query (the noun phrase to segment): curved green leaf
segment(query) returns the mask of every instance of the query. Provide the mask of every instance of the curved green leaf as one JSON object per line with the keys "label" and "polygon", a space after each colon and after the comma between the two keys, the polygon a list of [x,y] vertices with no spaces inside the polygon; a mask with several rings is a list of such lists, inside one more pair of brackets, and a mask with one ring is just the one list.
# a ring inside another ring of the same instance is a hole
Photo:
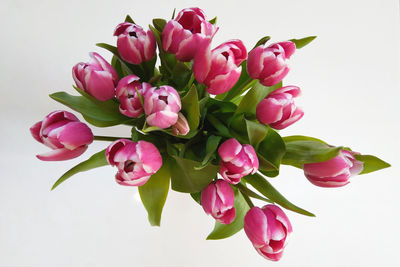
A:
{"label": "curved green leaf", "polygon": [[69,170],[60,177],[55,183],[52,187],[51,190],[53,190],[59,185],[66,180],[77,173],[86,171],[103,166],[108,165],[108,163],[105,156],[105,150],[103,150],[93,155],[87,160],[80,163]]}
{"label": "curved green leaf", "polygon": [[253,48],[253,49],[257,47],[258,46],[263,45],[271,39],[271,38],[270,36],[266,36],[262,38],[256,43],[256,44]]}
{"label": "curved green leaf", "polygon": [[205,188],[216,176],[219,168],[219,166],[208,164],[200,170],[196,170],[195,167],[199,165],[199,162],[183,158],[177,156],[173,156],[171,160],[170,166],[171,174],[171,186],[173,190],[181,192],[192,193],[199,192]]}
{"label": "curved green leaf", "polygon": [[296,48],[299,49],[307,45],[314,40],[317,36],[311,36],[307,37],[299,39],[291,39],[290,41],[294,42],[296,44]]}
{"label": "curved green leaf", "polygon": [[218,146],[219,143],[222,138],[223,137],[211,135],[207,140],[205,153],[206,153],[200,166],[194,168],[197,170],[199,170],[205,167],[209,162],[215,158],[215,153],[213,153],[217,150]]}
{"label": "curved green leaf", "polygon": [[156,18],[154,19],[153,20],[153,24],[156,29],[160,32],[162,32],[167,23],[166,20],[160,18]]}
{"label": "curved green leaf", "polygon": [[247,176],[243,178],[241,179],[243,179],[254,187],[258,191],[269,199],[283,207],[287,209],[304,215],[311,216],[315,217],[315,215],[293,204],[289,201],[281,194],[264,178],[259,174],[257,172],[256,174]]}
{"label": "curved green leaf", "polygon": [[235,202],[234,206],[236,210],[236,216],[234,220],[231,224],[222,224],[216,221],[213,231],[208,235],[207,240],[211,240],[222,239],[229,237],[237,233],[243,228],[244,224],[244,218],[247,212],[250,208],[244,198],[242,194],[239,190],[235,190]]}
{"label": "curved green leaf", "polygon": [[194,84],[190,89],[188,93],[183,97],[181,101],[182,103],[182,110],[188,122],[190,129],[191,133],[192,132],[196,131],[199,125],[200,119],[200,114],[199,103],[196,86]]}
{"label": "curved green leaf", "polygon": [[139,193],[142,201],[148,213],[148,220],[152,226],[160,226],[161,216],[164,205],[169,191],[170,175],[168,165],[165,161],[161,168],[154,174],[150,178],[146,183],[138,188]]}
{"label": "curved green leaf", "polygon": [[372,155],[354,155],[354,157],[358,160],[363,162],[364,164],[363,171],[359,174],[365,174],[376,171],[382,169],[387,168],[391,166],[390,164]]}

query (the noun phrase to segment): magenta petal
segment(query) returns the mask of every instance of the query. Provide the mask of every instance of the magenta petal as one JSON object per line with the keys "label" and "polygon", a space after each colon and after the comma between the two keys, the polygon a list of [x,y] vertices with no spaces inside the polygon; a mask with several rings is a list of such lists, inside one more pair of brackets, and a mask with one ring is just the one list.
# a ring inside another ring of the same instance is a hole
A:
{"label": "magenta petal", "polygon": [[40,136],[40,131],[42,124],[42,122],[40,121],[36,123],[30,128],[30,130],[31,134],[35,140],[39,141],[37,142],[43,143],[43,142]]}
{"label": "magenta petal", "polygon": [[215,184],[216,189],[216,193],[221,200],[224,205],[229,207],[233,207],[234,203],[234,192],[230,185],[226,181],[222,180],[218,180]]}
{"label": "magenta petal", "polygon": [[303,168],[305,172],[306,173],[313,176],[322,177],[326,177],[337,176],[349,167],[348,163],[343,157],[339,155],[329,160],[324,162],[312,163],[304,164]]}
{"label": "magenta petal", "polygon": [[155,147],[152,143],[145,141],[139,141],[136,148],[137,148],[137,152],[139,157],[143,163],[143,167],[147,173],[152,173],[152,174],[156,172],[161,168],[162,164],[162,158],[156,146]]}
{"label": "magenta petal", "polygon": [[273,123],[280,120],[282,118],[283,112],[283,107],[281,103],[274,98],[267,98],[265,99],[264,99],[257,105],[256,112],[257,119],[262,123],[264,124],[268,124]]}
{"label": "magenta petal", "polygon": [[236,216],[236,211],[234,207],[232,207],[232,208],[224,212],[223,216],[219,217],[221,218],[215,219],[219,222],[223,224],[228,224],[232,223]]}
{"label": "magenta petal", "polygon": [[260,247],[266,244],[268,239],[267,238],[267,227],[268,223],[267,218],[264,213],[261,209],[257,207],[254,207],[249,210],[245,216],[244,221],[244,229],[246,234],[255,247]]}
{"label": "magenta petal", "polygon": [[79,156],[85,152],[87,148],[87,146],[83,146],[77,148],[73,150],[71,150],[64,148],[56,149],[43,154],[37,155],[37,158],[44,161],[58,161],[67,160],[78,157]]}
{"label": "magenta petal", "polygon": [[115,95],[115,88],[112,76],[109,72],[103,71],[92,71],[88,77],[86,78],[87,80],[87,92],[96,98],[101,101],[105,101],[110,99],[114,97]]}
{"label": "magenta petal", "polygon": [[194,75],[196,79],[199,83],[203,83],[207,76],[210,70],[211,66],[211,52],[210,43],[208,42],[202,42],[199,46],[199,48],[194,59],[193,70]]}
{"label": "magenta petal", "polygon": [[213,212],[216,200],[216,188],[214,183],[212,181],[201,193],[201,204],[206,214],[212,214]]}
{"label": "magenta petal", "polygon": [[66,148],[71,150],[81,146],[83,145],[87,145],[93,142],[93,136],[92,132],[89,127],[85,124],[81,122],[70,122],[64,126],[58,137],[59,142],[65,146]]}
{"label": "magenta petal", "polygon": [[235,158],[237,154],[241,151],[242,147],[242,146],[236,139],[232,138],[229,139],[223,143],[222,143],[218,149],[218,152],[221,157],[223,161],[230,161]]}

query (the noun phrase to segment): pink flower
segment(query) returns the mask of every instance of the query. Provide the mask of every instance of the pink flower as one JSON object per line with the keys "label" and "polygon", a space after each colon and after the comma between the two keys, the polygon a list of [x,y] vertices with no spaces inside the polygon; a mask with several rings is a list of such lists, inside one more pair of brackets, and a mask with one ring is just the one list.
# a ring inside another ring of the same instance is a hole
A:
{"label": "pink flower", "polygon": [[176,123],[172,126],[172,133],[177,136],[177,135],[181,135],[183,136],[189,133],[190,129],[189,125],[184,115],[180,112],[178,114],[178,119]]}
{"label": "pink flower", "polygon": [[39,142],[53,149],[52,151],[39,155],[37,155],[37,158],[44,161],[56,161],[72,159],[79,156],[86,151],[89,144],[93,142],[93,134],[89,127],[84,123],[80,122],[76,116],[69,112],[65,111],[54,111],[49,114],[41,121],[33,125],[30,129],[32,136]]}
{"label": "pink flower", "polygon": [[208,44],[206,49],[203,49],[206,53],[197,53],[194,62],[193,68],[195,77],[198,82],[207,85],[206,91],[210,93],[216,95],[224,93],[231,89],[239,79],[241,72],[241,66],[239,66],[247,57],[247,51],[241,40],[231,40],[220,45],[211,51]]}
{"label": "pink flower", "polygon": [[125,139],[119,139],[109,145],[106,151],[106,158],[111,166],[117,166],[118,170],[116,177],[117,184],[131,186],[140,186],[146,183],[150,177],[152,175],[158,171],[162,165],[162,158],[157,148],[151,143],[144,141],[135,142]]}
{"label": "pink flower", "polygon": [[345,185],[349,183],[349,178],[360,173],[363,169],[363,162],[359,161],[355,159],[354,154],[358,154],[358,153],[342,149],[339,155],[329,160],[324,162],[312,163],[304,164],[303,168],[305,176],[307,177],[309,181],[315,185],[322,187],[340,187]]}
{"label": "pink flower", "polygon": [[286,245],[288,236],[292,233],[292,227],[288,218],[281,208],[275,205],[267,205],[261,208],[257,207],[251,208],[247,213],[244,219],[244,229],[246,234],[259,254],[267,259],[274,261],[278,261],[282,257],[283,251]]}
{"label": "pink flower", "polygon": [[205,19],[204,12],[198,8],[188,8],[180,11],[175,19],[168,22],[165,27],[162,33],[162,39],[163,49],[169,53],[175,54],[177,59],[183,61],[189,61],[193,59],[200,45],[209,44],[217,30],[217,28]]}
{"label": "pink flower", "polygon": [[261,84],[265,86],[271,86],[279,82],[286,76],[289,71],[288,60],[295,51],[296,47],[294,43],[290,41],[275,43],[266,47],[265,45],[261,45],[252,50],[249,54],[247,62],[247,69],[249,76],[255,79],[259,79]]}
{"label": "pink flower", "polygon": [[246,144],[242,146],[236,139],[232,138],[226,141],[219,146],[218,152],[221,158],[220,165],[221,166],[219,172],[222,177],[228,182],[232,184],[236,184],[239,183],[241,178],[246,175],[253,174],[257,171],[259,166],[259,162],[256,153],[254,149],[251,145]]}
{"label": "pink flower", "polygon": [[124,60],[130,63],[138,65],[145,61],[149,61],[155,56],[156,44],[155,38],[150,29],[146,32],[138,25],[131,23],[127,22],[123,22],[118,25],[115,30],[114,35],[118,37],[117,42],[117,48],[120,55]]}
{"label": "pink flower", "polygon": [[119,109],[121,113],[129,117],[136,118],[140,116],[143,112],[143,107],[140,100],[137,90],[142,97],[143,97],[147,91],[147,90],[151,88],[151,85],[147,83],[140,83],[139,78],[135,75],[128,75],[120,80],[117,86],[116,92],[116,96],[120,103]]}
{"label": "pink flower", "polygon": [[105,101],[110,99],[115,96],[115,88],[118,82],[118,75],[114,68],[103,58],[98,54],[93,52],[89,54],[91,58],[88,63],[79,63],[74,66],[72,74],[77,87],[85,91],[97,99],[101,101]]}
{"label": "pink flower", "polygon": [[158,88],[153,87],[148,89],[144,97],[144,107],[145,113],[147,117],[146,120],[147,124],[152,126],[156,126],[162,129],[168,128],[176,123],[178,119],[178,113],[181,108],[181,101],[178,92],[174,88],[170,86],[165,85]]}
{"label": "pink flower", "polygon": [[214,219],[223,224],[229,224],[235,219],[236,213],[234,206],[234,191],[228,183],[223,180],[219,180],[216,182],[211,182],[201,193],[201,204],[206,214],[211,215]]}
{"label": "pink flower", "polygon": [[302,110],[296,106],[294,102],[294,98],[300,94],[300,88],[296,86],[287,86],[276,90],[271,93],[264,99],[259,103],[256,110],[256,114],[257,118],[261,123],[265,124],[269,124],[272,128],[280,130],[285,128],[289,126],[299,120],[305,114]]}

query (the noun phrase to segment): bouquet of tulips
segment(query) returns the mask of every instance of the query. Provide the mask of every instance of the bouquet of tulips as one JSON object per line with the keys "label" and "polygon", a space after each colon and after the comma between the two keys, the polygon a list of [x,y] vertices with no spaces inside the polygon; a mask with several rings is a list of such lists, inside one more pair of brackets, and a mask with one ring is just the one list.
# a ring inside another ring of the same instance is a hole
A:
{"label": "bouquet of tulips", "polygon": [[[131,132],[123,135],[128,137],[95,136],[87,125],[70,112],[61,110],[53,111],[30,128],[33,137],[52,150],[36,156],[42,161],[68,160],[80,156],[94,140],[110,141],[107,147],[69,170],[54,184],[53,189],[76,173],[107,165],[117,168],[116,183],[126,186],[137,186],[151,225],[160,225],[162,211],[169,189],[190,194],[215,221],[215,227],[207,239],[220,239],[229,237],[244,228],[246,234],[259,254],[274,262],[281,258],[288,237],[292,232],[292,225],[282,208],[309,216],[314,215],[290,202],[268,182],[268,178],[278,176],[281,164],[290,165],[303,170],[305,177],[317,187],[339,187],[348,184],[350,177],[375,171],[391,165],[373,156],[361,154],[343,146],[333,146],[317,138],[299,135],[283,136],[278,132],[302,118],[303,110],[296,106],[294,99],[300,95],[300,88],[293,85],[283,85],[282,81],[289,71],[288,61],[296,51],[312,41],[314,36],[268,44],[270,37],[264,37],[250,50],[238,39],[227,41],[214,47],[212,43],[213,36],[217,33],[216,18],[208,20],[200,8],[188,8],[182,10],[170,20],[156,18],[146,31],[128,16],[114,31],[117,41],[116,46],[102,43],[96,45],[113,53],[110,63],[97,53],[90,53],[90,62],[76,64],[72,70],[77,95],[61,92],[52,93],[50,97],[82,115],[86,122],[96,127],[109,127],[122,124],[131,126]],[[261,208],[253,205],[252,198],[269,203]]]}

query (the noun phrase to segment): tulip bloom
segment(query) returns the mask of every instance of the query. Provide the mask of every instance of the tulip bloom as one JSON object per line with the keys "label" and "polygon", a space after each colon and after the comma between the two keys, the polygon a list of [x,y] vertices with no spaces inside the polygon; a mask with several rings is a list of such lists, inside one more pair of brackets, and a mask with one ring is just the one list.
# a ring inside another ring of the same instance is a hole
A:
{"label": "tulip bloom", "polygon": [[84,123],[80,122],[78,118],[70,112],[64,111],[54,111],[46,116],[43,120],[33,125],[30,129],[32,136],[39,142],[53,149],[52,151],[39,155],[37,155],[37,158],[44,161],[58,161],[71,159],[79,156],[86,151],[89,144],[93,142],[93,134],[89,127]]}
{"label": "tulip bloom", "polygon": [[239,183],[241,178],[246,175],[253,174],[257,171],[259,166],[259,162],[255,151],[253,147],[249,144],[241,145],[236,139],[232,138],[226,141],[219,146],[218,151],[221,158],[220,165],[221,166],[219,172],[222,177],[228,182],[232,184],[235,184]]}
{"label": "tulip bloom", "polygon": [[201,204],[206,214],[211,215],[214,219],[223,224],[229,224],[235,219],[236,213],[234,206],[234,192],[230,185],[226,181],[222,180],[218,180],[217,182],[211,182],[201,193]]}
{"label": "tulip bloom", "polygon": [[150,177],[152,175],[158,171],[162,165],[162,158],[157,148],[151,143],[144,141],[135,142],[125,139],[119,139],[109,145],[106,151],[106,158],[111,166],[117,166],[118,170],[116,177],[117,184],[131,186],[140,186],[146,183]]}
{"label": "tulip bloom", "polygon": [[349,183],[349,179],[353,176],[359,174],[363,169],[363,162],[359,161],[353,156],[358,153],[342,149],[339,155],[329,160],[324,162],[312,163],[304,164],[303,168],[305,176],[307,177],[309,181],[315,185],[322,187],[340,187],[345,185]]}
{"label": "tulip bloom", "polygon": [[115,96],[115,88],[118,82],[118,75],[114,68],[103,58],[98,54],[93,52],[89,54],[91,58],[88,63],[83,63],[81,62],[75,65],[72,72],[74,81],[75,81],[77,87],[98,99],[98,100],[103,101],[109,100]]}
{"label": "tulip bloom", "polygon": [[146,121],[149,125],[158,127],[162,129],[167,128],[175,124],[178,120],[178,113],[181,109],[181,101],[178,92],[174,88],[170,86],[165,85],[158,88],[153,87],[148,89],[144,97],[144,109],[146,116]]}
{"label": "tulip bloom", "polygon": [[119,81],[116,91],[116,96],[120,103],[119,109],[121,113],[129,117],[136,118],[140,116],[143,112],[143,107],[140,100],[139,95],[137,94],[137,90],[141,96],[144,96],[147,91],[152,86],[148,83],[140,83],[139,78],[135,75],[128,75]]}
{"label": "tulip bloom", "polygon": [[288,236],[292,233],[292,227],[288,218],[281,208],[275,205],[267,205],[261,208],[257,207],[251,208],[247,213],[244,219],[244,229],[246,234],[259,254],[267,259],[274,261],[278,261],[282,256],[284,248],[286,245]]}
{"label": "tulip bloom", "polygon": [[198,82],[207,85],[206,91],[210,93],[216,95],[224,93],[230,90],[235,85],[239,78],[241,73],[241,66],[239,66],[247,57],[247,51],[241,40],[231,40],[220,45],[211,51],[208,45],[204,53],[198,53],[195,58],[193,68],[195,77]]}
{"label": "tulip bloom", "polygon": [[172,133],[177,136],[177,135],[181,135],[183,136],[189,133],[190,129],[188,122],[184,115],[180,112],[178,114],[178,119],[176,123],[172,126]]}
{"label": "tulip bloom", "polygon": [[249,76],[255,79],[259,79],[261,84],[265,86],[271,86],[279,82],[286,76],[289,71],[288,60],[295,51],[296,47],[294,43],[290,41],[285,41],[287,42],[282,42],[273,44],[267,47],[265,45],[261,45],[252,50],[249,54],[247,62],[247,69]]}
{"label": "tulip bloom", "polygon": [[114,35],[118,37],[117,42],[117,48],[120,55],[124,60],[130,63],[137,65],[142,63],[142,62],[151,60],[155,55],[156,47],[156,43],[155,38],[151,30],[149,30],[146,32],[138,25],[128,22],[123,22],[118,25],[115,30]]}
{"label": "tulip bloom", "polygon": [[175,19],[168,22],[165,27],[162,33],[162,39],[163,49],[169,53],[175,54],[175,56],[178,60],[185,61],[189,61],[193,59],[200,45],[209,44],[217,30],[217,28],[205,19],[204,12],[198,8],[188,8],[180,11]]}
{"label": "tulip bloom", "polygon": [[298,96],[301,92],[299,87],[295,86],[287,86],[276,90],[271,93],[257,105],[256,112],[257,119],[264,124],[269,124],[272,128],[280,130],[285,128],[289,126],[299,120],[305,114],[302,110],[296,106],[294,102],[294,98]]}

